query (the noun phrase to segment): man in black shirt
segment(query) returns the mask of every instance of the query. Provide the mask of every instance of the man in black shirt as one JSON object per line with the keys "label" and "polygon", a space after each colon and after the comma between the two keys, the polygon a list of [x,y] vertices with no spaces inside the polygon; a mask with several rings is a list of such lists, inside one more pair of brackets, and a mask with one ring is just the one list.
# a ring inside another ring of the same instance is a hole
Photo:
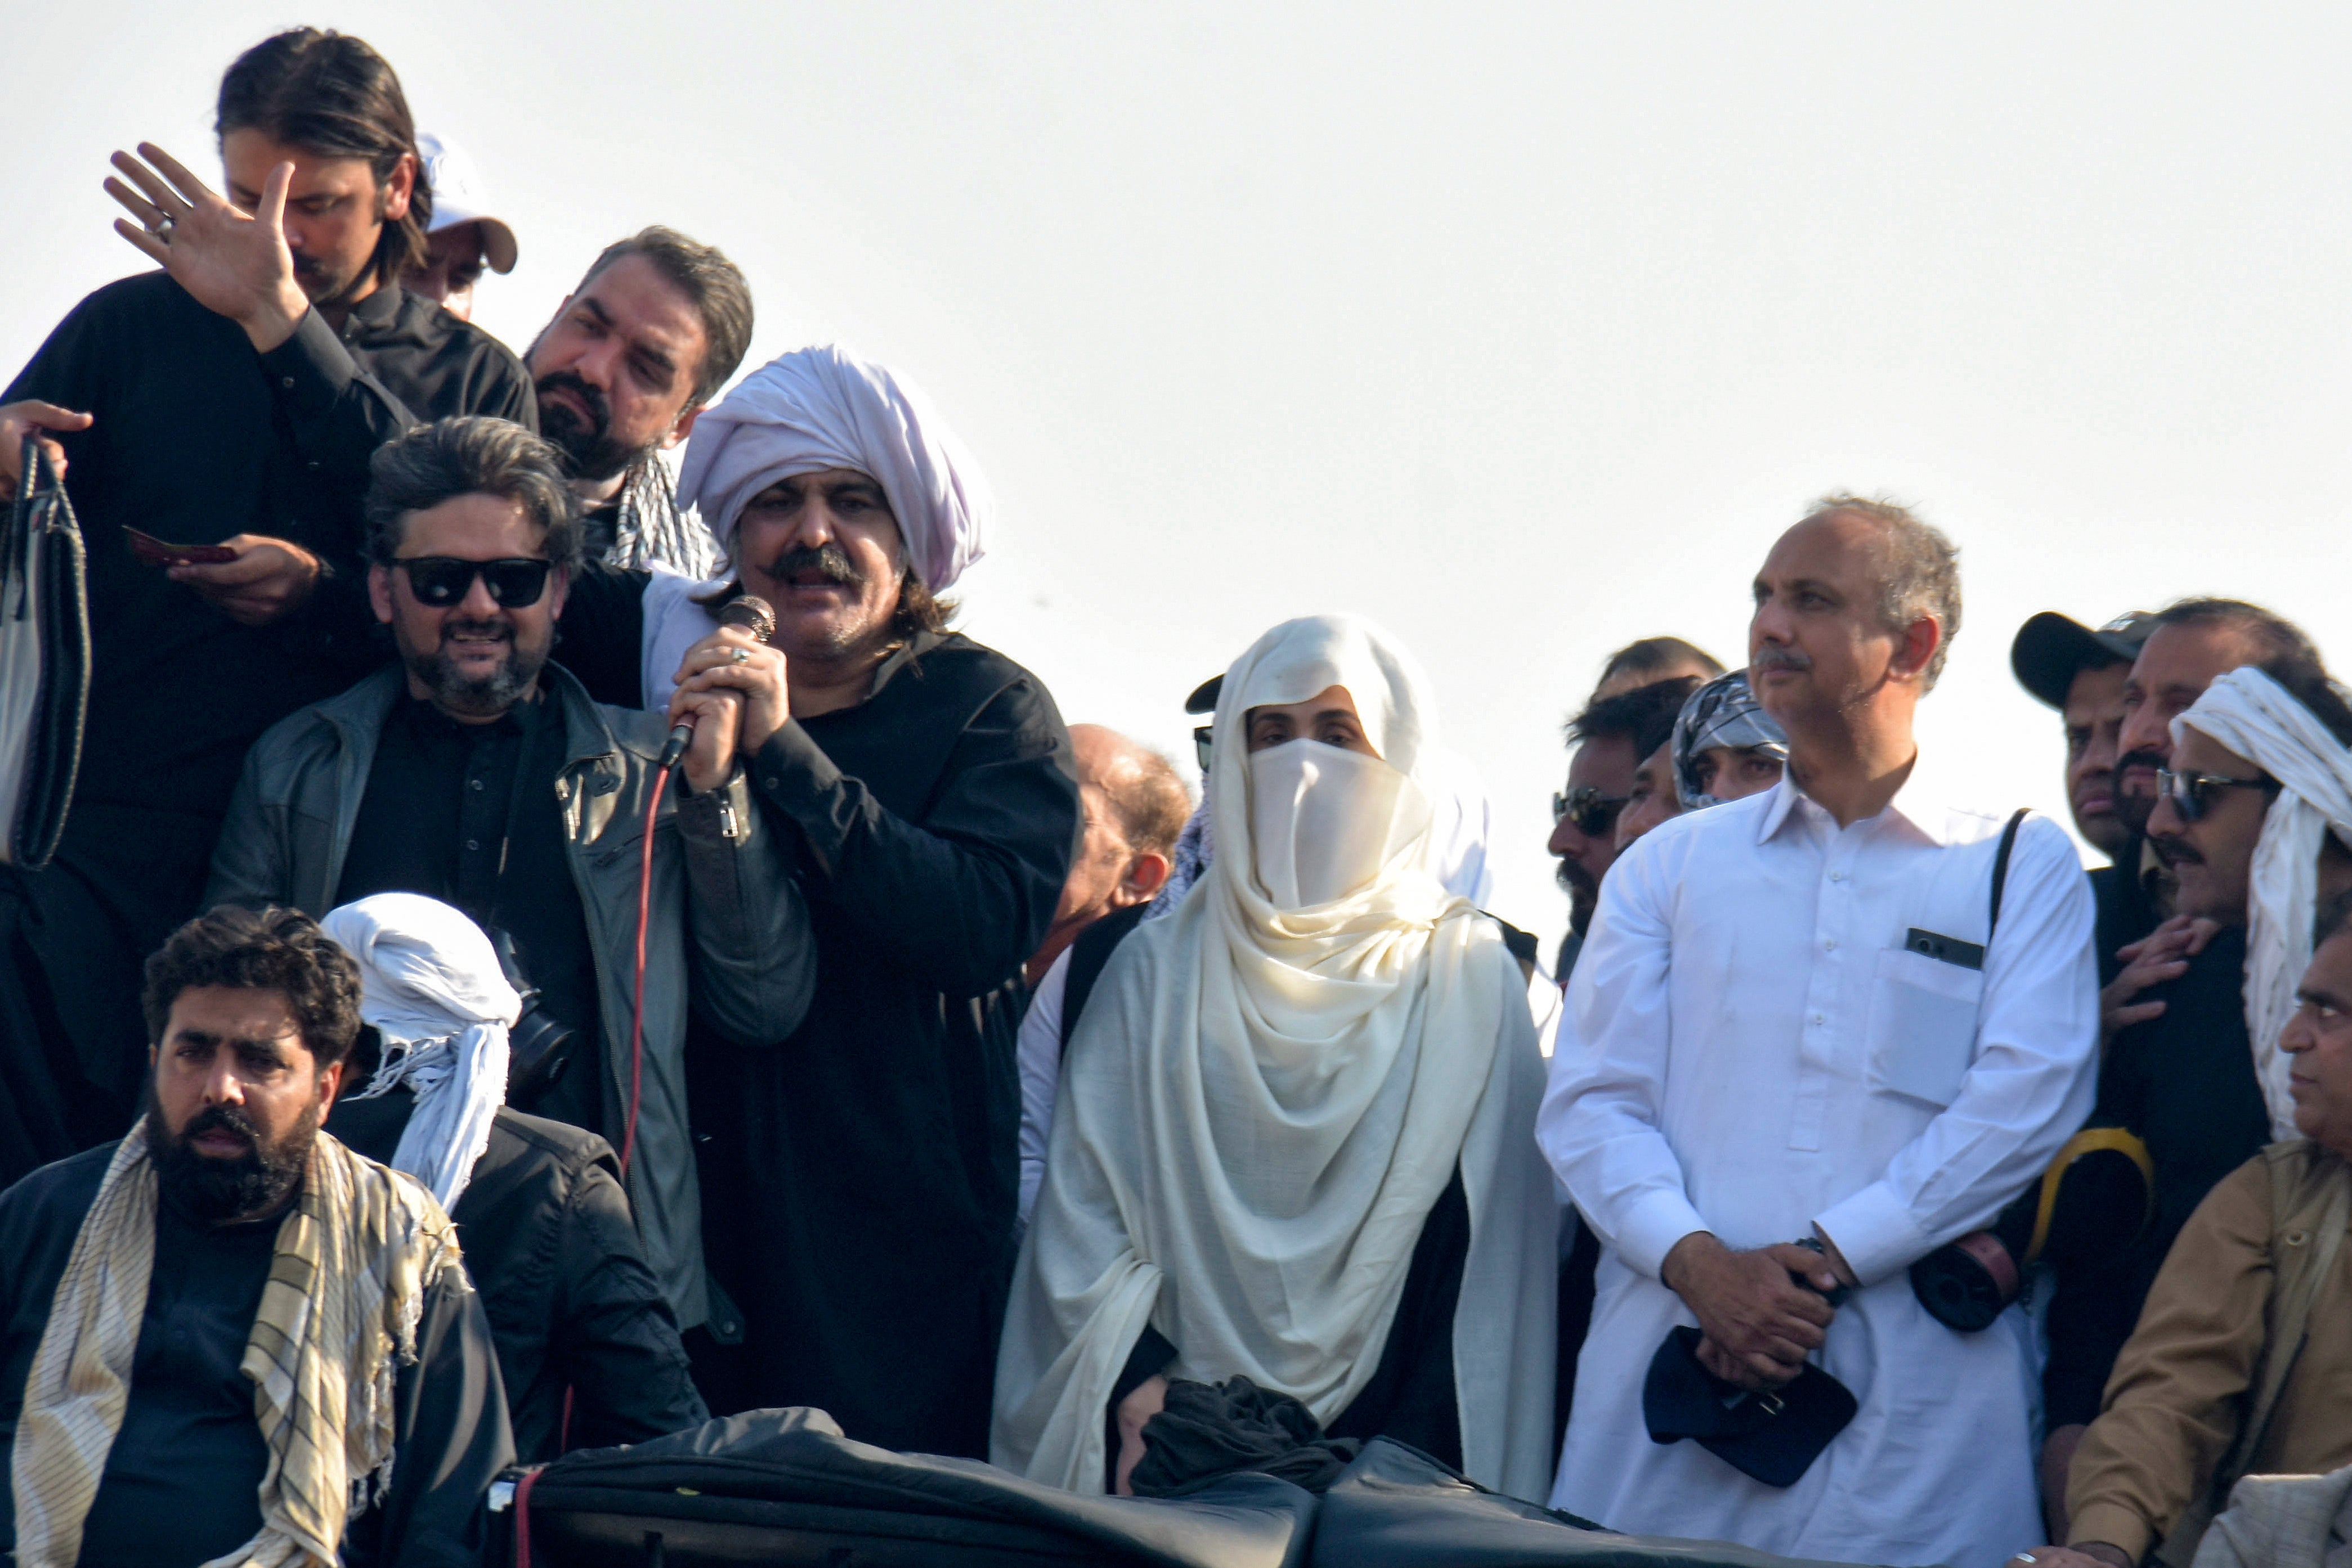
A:
{"label": "man in black shirt", "polygon": [[[320,1133],[358,1028],[358,981],[349,958],[299,913],[226,910],[189,923],[150,963],[143,1002],[154,1032],[145,1115],[126,1140],[43,1168],[0,1196],[0,1436],[15,1451],[17,1481],[0,1506],[0,1546],[26,1561],[113,1568],[190,1568],[215,1558],[328,1561],[457,1567],[479,1561],[483,1495],[513,1455],[490,1332],[441,1209],[422,1190]],[[379,1389],[389,1394],[387,1447],[370,1416]]]}
{"label": "man in black shirt", "polygon": [[[415,187],[414,130],[391,68],[360,41],[306,29],[269,39],[236,62],[222,83],[218,121],[231,188],[253,205],[239,211],[159,150],[116,161],[124,177],[109,184],[139,223],[117,226],[165,269],[111,283],[81,301],[0,397],[0,482],[14,490],[23,437],[45,430],[87,540],[93,670],[80,773],[58,858],[39,874],[0,868],[0,1181],[120,1132],[131,1117],[139,1075],[138,963],[193,908],[239,761],[255,737],[281,716],[345,686],[382,658],[369,629],[358,558],[359,507],[371,451],[415,418],[477,411],[534,418],[528,382],[513,355],[479,331],[404,295],[392,279],[420,238],[430,194]],[[126,527],[182,545],[226,547],[228,562],[145,565],[128,548]]]}
{"label": "man in black shirt", "polygon": [[979,474],[924,400],[887,370],[827,347],[788,355],[758,371],[699,421],[680,479],[736,562],[742,586],[775,606],[772,645],[730,628],[695,643],[679,667],[681,698],[726,689],[747,691],[743,741],[761,813],[799,848],[821,963],[807,1021],[782,1045],[751,1051],[710,1042],[692,1058],[697,1130],[708,1189],[729,1195],[704,1211],[713,1275],[742,1310],[740,1333],[688,1335],[698,1379],[716,1413],[804,1403],[829,1410],[852,1437],[894,1448],[978,1457],[986,1451],[994,1359],[1013,1254],[1019,1105],[1013,1047],[1023,966],[1050,923],[1081,826],[1066,730],[1042,683],[1003,656],[948,631],[937,595],[977,553],[989,500]]}
{"label": "man in black shirt", "polygon": [[[755,811],[737,759],[741,692],[762,700],[762,682],[681,695],[674,717],[597,707],[548,650],[580,547],[577,504],[546,441],[505,421],[464,417],[420,426],[378,453],[368,504],[369,587],[376,613],[392,628],[403,662],[278,723],[253,747],[219,840],[208,900],[326,910],[376,892],[406,891],[438,899],[512,939],[523,974],[573,1040],[528,1074],[549,1084],[517,1108],[598,1131],[615,1150],[651,1267],[683,1328],[707,1315],[695,1160],[688,1141],[683,1058],[689,1001],[710,1029],[751,1047],[773,1045],[797,1027],[809,1003],[814,959],[806,910],[791,875],[798,847]],[[696,727],[675,789],[658,762],[668,726],[691,712]],[[638,987],[641,890],[645,964]]]}
{"label": "man in black shirt", "polygon": [[[2084,1427],[2096,1415],[2107,1377],[2179,1228],[2217,1181],[2257,1152],[2270,1139],[2271,1121],[2256,1073],[2245,1005],[2244,867],[2240,865],[2231,884],[2182,910],[2134,945],[2101,997],[2107,1038],[2091,1124],[2125,1127],[2143,1139],[2154,1168],[2152,1219],[2141,1234],[2105,1264],[2058,1270],[2048,1318],[2050,1352],[2043,1377],[2047,1436],[2041,1468],[2045,1512],[2062,1538],[2066,1474]],[[2249,664],[2305,684],[2326,679],[2318,654],[2304,632],[2270,611],[2235,601],[2192,598],[2155,615],[2126,681],[2115,802],[2135,834],[2152,834],[2158,771],[2175,763],[2171,726],[2222,673]],[[2155,856],[2180,858],[2158,830]]]}

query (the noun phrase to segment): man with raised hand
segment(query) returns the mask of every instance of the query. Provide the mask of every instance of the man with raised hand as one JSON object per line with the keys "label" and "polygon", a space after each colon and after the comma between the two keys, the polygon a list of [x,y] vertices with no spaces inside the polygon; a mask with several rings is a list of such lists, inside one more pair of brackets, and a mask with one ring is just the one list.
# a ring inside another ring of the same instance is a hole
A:
{"label": "man with raised hand", "polygon": [[[1749,643],[1751,683],[1790,744],[1786,775],[1772,790],[1661,823],[1612,866],[1569,994],[1538,1138],[1604,1249],[1552,1503],[1629,1531],[1719,1538],[1788,1555],[1907,1564],[1995,1562],[2040,1535],[2032,1462],[2033,1331],[2021,1310],[1965,1335],[1930,1315],[1906,1276],[1912,1262],[1983,1225],[2043,1168],[2091,1105],[2097,1032],[2089,894],[2070,840],[2053,822],[1947,805],[1918,780],[1914,711],[1942,669],[1961,611],[1956,553],[1944,536],[1896,505],[1835,495],[1780,538],[1757,577]],[[1647,1397],[1650,1384],[1696,1392],[1689,1404]]]}
{"label": "man with raised hand", "polygon": [[692,1094],[706,1190],[730,1195],[704,1214],[712,1274],[743,1313],[739,1332],[689,1336],[698,1380],[716,1412],[797,1404],[827,1408],[852,1437],[890,1447],[978,1457],[986,1453],[997,1336],[1013,1259],[1019,1102],[1013,1052],[1024,969],[1052,921],[1082,826],[1067,731],[1041,681],[1006,658],[946,629],[950,609],[939,596],[979,554],[992,500],[975,465],[920,393],[885,367],[826,346],[790,353],[756,372],[696,424],[679,487],[716,531],[741,585],[775,607],[773,641],[709,625],[709,609],[680,591],[649,633],[684,691],[745,690],[741,741],[761,812],[798,845],[818,950],[816,993],[804,1024],[778,1048],[701,1051]]}
{"label": "man with raised hand", "polygon": [[395,279],[422,246],[430,196],[417,183],[414,126],[393,69],[361,39],[303,27],[268,38],[236,60],[220,83],[216,118],[226,197],[156,147],[117,156],[108,188],[131,216],[116,227],[162,269],[109,283],[77,305],[0,397],[0,482],[13,494],[28,434],[60,468],[88,546],[92,684],[79,778],[58,857],[46,870],[0,869],[0,1181],[113,1136],[134,1114],[142,1039],[135,1001],[139,962],[196,908],[215,835],[245,750],[276,720],[345,686],[376,662],[357,543],[369,454],[415,418],[485,412],[529,421],[531,394],[519,361],[485,334],[403,293]]}

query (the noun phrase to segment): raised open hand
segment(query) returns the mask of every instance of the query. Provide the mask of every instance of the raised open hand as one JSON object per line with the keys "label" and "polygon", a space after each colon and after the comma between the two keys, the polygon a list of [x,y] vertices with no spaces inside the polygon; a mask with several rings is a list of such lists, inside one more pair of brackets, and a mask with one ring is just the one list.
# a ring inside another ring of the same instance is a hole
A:
{"label": "raised open hand", "polygon": [[278,163],[268,176],[257,213],[249,215],[234,206],[158,146],[142,142],[136,155],[117,152],[110,162],[130,183],[110,176],[104,189],[137,220],[115,219],[114,228],[125,240],[157,262],[198,302],[242,325],[257,350],[267,353],[289,338],[310,305],[299,284],[282,224],[293,164]]}

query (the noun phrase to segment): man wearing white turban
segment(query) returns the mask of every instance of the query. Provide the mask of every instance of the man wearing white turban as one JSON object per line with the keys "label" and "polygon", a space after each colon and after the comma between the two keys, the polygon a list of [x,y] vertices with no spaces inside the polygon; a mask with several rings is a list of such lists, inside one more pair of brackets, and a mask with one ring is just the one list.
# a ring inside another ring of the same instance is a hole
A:
{"label": "man wearing white turban", "polygon": [[388,891],[333,909],[320,925],[359,965],[362,1032],[354,1068],[373,1066],[364,1085],[337,1100],[326,1128],[351,1147],[423,1181],[447,1210],[490,1325],[520,1462],[546,1462],[566,1448],[643,1441],[707,1421],[671,1309],[646,1259],[610,1145],[595,1133],[504,1108],[509,1031],[523,1005],[480,927],[455,907],[418,894]]}
{"label": "man wearing white turban", "polygon": [[2295,988],[2312,956],[2314,919],[2324,895],[2352,882],[2352,712],[2330,682],[2304,679],[2286,684],[2257,666],[2246,666],[2220,676],[2171,725],[2173,747],[2147,830],[2159,853],[2179,877],[2179,912],[2246,928],[2243,1002],[2256,1078],[2269,1109],[2273,1140],[2297,1138],[2287,1056],[2279,1049],[2279,1036],[2298,1005]]}
{"label": "man wearing white turban", "polygon": [[[826,1408],[852,1437],[899,1449],[975,1456],[984,1452],[994,1348],[1014,1250],[1019,1100],[1013,1046],[1024,965],[1049,926],[1080,833],[1078,794],[1066,729],[1041,681],[1003,656],[945,629],[950,608],[938,596],[977,555],[991,504],[980,473],[919,392],[884,368],[827,346],[788,354],[756,372],[695,426],[680,482],[729,552],[734,574],[709,593],[657,579],[647,598],[648,642],[660,649],[647,692],[744,690],[742,742],[757,805],[775,828],[799,841],[818,955],[816,994],[803,1023],[779,1048],[701,1051],[692,1093],[704,1179],[727,1196],[704,1211],[712,1278],[741,1310],[734,1334],[719,1316],[689,1338],[698,1381],[718,1412],[802,1404]],[[772,642],[730,627],[685,655],[660,637],[664,615],[707,638],[709,604],[740,590],[766,598],[776,614]]]}
{"label": "man wearing white turban", "polygon": [[[1552,1385],[1555,1207],[1531,1135],[1543,1075],[1523,978],[1496,923],[1444,886],[1429,763],[1437,749],[1426,685],[1412,659],[1381,629],[1349,616],[1314,616],[1274,627],[1234,665],[1220,692],[1209,798],[1222,852],[1171,917],[1140,925],[1115,952],[1071,1040],[1036,1214],[1022,1254],[998,1364],[992,1459],[1032,1479],[1089,1492],[1119,1487],[1163,1429],[1142,1430],[1176,1391],[1235,1377],[1298,1401],[1335,1436],[1393,1436],[1458,1464],[1483,1485],[1534,1498],[1548,1479]],[[1111,1452],[1105,1422],[1117,1411],[1121,1450]]]}

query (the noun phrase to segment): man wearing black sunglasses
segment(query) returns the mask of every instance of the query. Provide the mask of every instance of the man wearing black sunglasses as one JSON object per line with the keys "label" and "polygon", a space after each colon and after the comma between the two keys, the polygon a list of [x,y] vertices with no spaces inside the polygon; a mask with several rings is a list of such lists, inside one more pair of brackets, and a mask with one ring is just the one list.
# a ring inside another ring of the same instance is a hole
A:
{"label": "man wearing black sunglasses", "polygon": [[509,939],[535,1009],[559,1026],[546,1060],[522,1063],[515,1108],[600,1132],[616,1151],[647,1256],[682,1328],[714,1316],[701,1259],[698,1175],[687,1125],[684,1058],[689,991],[698,1017],[730,1041],[765,1047],[796,1028],[814,988],[814,951],[785,838],[754,807],[736,754],[740,712],[759,685],[682,694],[677,705],[697,721],[679,781],[653,805],[649,881],[644,880],[647,812],[669,718],[598,705],[551,656],[555,626],[582,553],[579,506],[551,444],[506,421],[460,417],[417,428],[377,454],[368,501],[368,591],[399,652],[400,663],[272,728],[250,753],[215,860],[209,901],[268,902],[325,911],[374,893],[403,890],[442,900]]}
{"label": "man wearing black sunglasses", "polygon": [[1559,948],[1553,977],[1565,985],[1596,906],[1601,880],[1615,859],[1617,819],[1633,794],[1637,767],[1670,738],[1675,719],[1698,677],[1684,675],[1599,695],[1567,725],[1567,736],[1574,749],[1564,790],[1552,795],[1553,831],[1546,847],[1559,862],[1555,875],[1570,900],[1570,928]]}
{"label": "man wearing black sunglasses", "polygon": [[2143,1139],[2154,1163],[2153,1215],[2144,1230],[2104,1266],[2060,1267],[2048,1314],[2049,1356],[2043,1376],[2047,1437],[2041,1468],[2046,1511],[2062,1534],[2074,1446],[2100,1408],[2105,1386],[2176,1236],[2209,1190],[2273,1138],[2246,1009],[2251,865],[2276,782],[2184,720],[2216,685],[2252,665],[2324,717],[2336,703],[2317,652],[2305,633],[2273,612],[2242,602],[2206,598],[2182,601],[2156,615],[2125,684],[2116,809],[2145,835],[2148,858],[2161,869],[2168,920],[2119,953],[2125,966],[2101,994],[2105,1048],[2094,1122],[2126,1127]]}

